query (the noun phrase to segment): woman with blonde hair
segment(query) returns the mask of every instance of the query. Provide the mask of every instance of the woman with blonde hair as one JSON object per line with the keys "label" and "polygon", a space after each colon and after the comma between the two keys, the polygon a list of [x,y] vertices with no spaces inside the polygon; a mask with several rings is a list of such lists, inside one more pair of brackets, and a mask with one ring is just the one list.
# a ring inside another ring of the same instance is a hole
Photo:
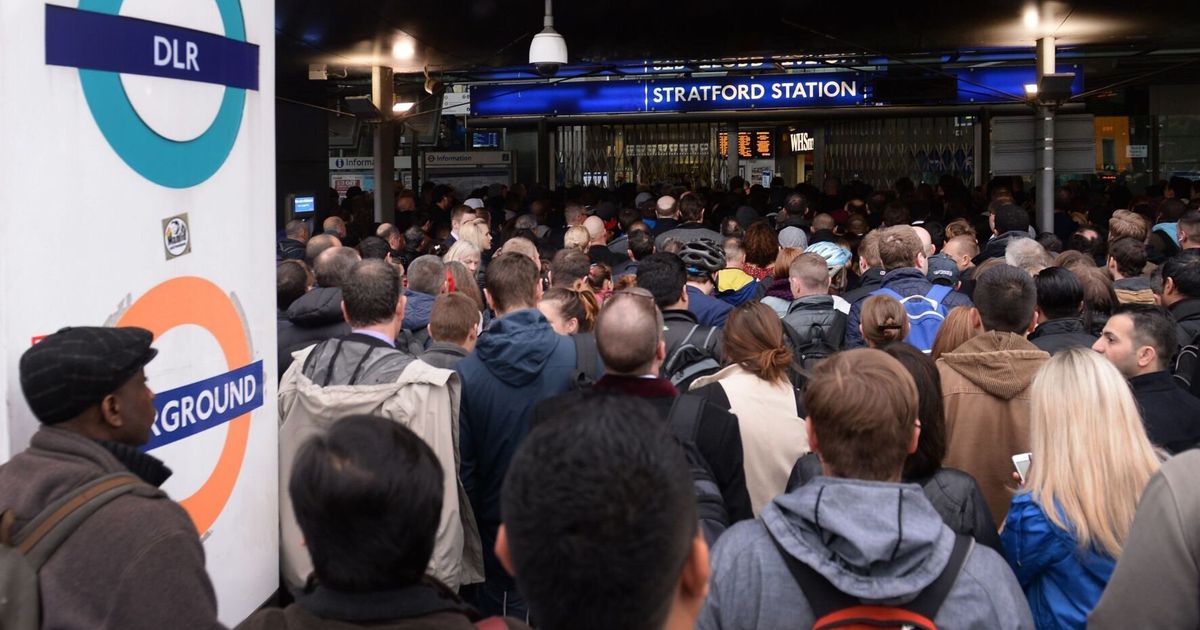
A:
{"label": "woman with blonde hair", "polygon": [[[460,239],[452,245],[443,257],[443,261],[448,262],[457,262],[462,264],[473,274],[478,274],[481,264],[481,249],[468,240]],[[463,234],[460,230],[460,236]]]}
{"label": "woman with blonde hair", "polygon": [[881,348],[889,344],[904,340],[908,335],[910,328],[909,320],[904,307],[900,302],[889,296],[883,295],[875,295],[867,298],[861,309],[860,324],[860,332],[869,347],[874,348]]}
{"label": "woman with blonde hair", "polygon": [[980,332],[972,324],[970,316],[971,308],[961,306],[951,309],[939,328],[931,349],[931,357],[935,362],[943,355],[953,351]]}
{"label": "woman with blonde hair", "polygon": [[710,402],[737,415],[742,445],[746,485],[755,517],[771,499],[785,491],[791,469],[798,458],[809,451],[804,414],[797,391],[791,381],[792,353],[786,348],[781,320],[770,307],[758,302],[749,302],[731,310],[724,328],[722,347],[726,367],[715,374],[696,379],[691,388]]}
{"label": "woman with blonde hair", "polygon": [[1006,557],[1025,592],[1038,628],[1084,628],[1112,573],[1130,529],[1139,498],[1161,463],[1146,435],[1137,406],[1127,382],[1109,361],[1087,348],[1074,348],[1058,352],[1043,366],[1030,387],[1031,403],[1030,430],[1032,454],[1024,489],[1014,498],[1000,537]]}
{"label": "woman with blonde hair", "polygon": [[466,241],[478,248],[480,252],[489,252],[492,247],[492,239],[489,226],[483,219],[474,219],[461,225],[459,229],[459,241]]}
{"label": "woman with blonde hair", "polygon": [[569,249],[573,248],[586,253],[591,239],[590,234],[585,227],[577,225],[569,228],[564,235],[564,248]]}

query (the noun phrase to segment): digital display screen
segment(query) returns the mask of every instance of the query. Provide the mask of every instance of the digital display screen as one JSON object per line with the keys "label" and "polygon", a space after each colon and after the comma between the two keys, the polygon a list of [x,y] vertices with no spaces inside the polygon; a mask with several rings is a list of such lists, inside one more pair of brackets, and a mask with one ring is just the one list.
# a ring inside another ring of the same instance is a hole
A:
{"label": "digital display screen", "polygon": [[293,201],[293,214],[300,214],[311,213],[315,211],[315,200],[314,196],[296,196]]}
{"label": "digital display screen", "polygon": [[[737,146],[739,158],[747,159],[757,158],[768,159],[773,158],[773,151],[772,132],[768,130],[761,130],[757,131],[739,131],[737,135]],[[718,140],[720,155],[728,156],[728,134],[720,131]]]}
{"label": "digital display screen", "polygon": [[478,131],[472,131],[472,148],[480,149],[491,148],[500,149],[500,132],[494,130]]}

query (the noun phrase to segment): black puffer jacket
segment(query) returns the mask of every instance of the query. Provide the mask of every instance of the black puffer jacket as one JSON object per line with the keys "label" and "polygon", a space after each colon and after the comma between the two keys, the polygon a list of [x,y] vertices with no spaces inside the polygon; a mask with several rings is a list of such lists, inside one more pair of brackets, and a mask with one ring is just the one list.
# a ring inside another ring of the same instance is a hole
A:
{"label": "black puffer jacket", "polygon": [[1090,348],[1098,338],[1085,330],[1083,319],[1076,317],[1049,320],[1041,324],[1028,336],[1028,340],[1040,349],[1053,355],[1062,350],[1074,347]]}
{"label": "black puffer jacket", "polygon": [[972,260],[975,265],[980,265],[984,262],[991,259],[1005,257],[1008,244],[1013,240],[1030,237],[1028,231],[1010,231],[990,239],[983,247],[981,253]]}
{"label": "black puffer jacket", "polygon": [[[930,476],[923,479],[904,479],[904,483],[914,483],[920,485],[925,495],[948,527],[956,533],[971,536],[979,543],[1000,551],[1000,542],[990,511],[975,479],[968,474],[956,469],[942,467]],[[788,481],[786,492],[790,492],[824,473],[816,453],[810,453],[797,460]]]}
{"label": "black puffer jacket", "polygon": [[782,321],[786,329],[787,337],[794,349],[808,346],[820,336],[833,350],[840,350],[843,345],[846,327],[846,315],[835,309],[832,297],[825,295],[814,295],[800,298],[793,302]]}
{"label": "black puffer jacket", "polygon": [[1177,329],[1177,341],[1180,348],[1190,343],[1200,332],[1200,298],[1189,298],[1173,304],[1169,310],[1176,323]]}
{"label": "black puffer jacket", "polygon": [[277,321],[278,372],[280,379],[292,362],[292,353],[325,340],[350,333],[350,327],[345,321],[341,310],[342,292],[340,288],[326,288],[313,289],[293,302],[287,310],[287,319]]}

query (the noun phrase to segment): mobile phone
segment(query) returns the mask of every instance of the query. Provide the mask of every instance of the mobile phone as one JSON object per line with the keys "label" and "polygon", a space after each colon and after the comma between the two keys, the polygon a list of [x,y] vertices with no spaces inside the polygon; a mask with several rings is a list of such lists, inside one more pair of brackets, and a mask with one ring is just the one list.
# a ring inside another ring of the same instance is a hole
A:
{"label": "mobile phone", "polygon": [[1022,483],[1026,482],[1027,475],[1031,460],[1031,453],[1023,453],[1012,456],[1013,465],[1020,477]]}

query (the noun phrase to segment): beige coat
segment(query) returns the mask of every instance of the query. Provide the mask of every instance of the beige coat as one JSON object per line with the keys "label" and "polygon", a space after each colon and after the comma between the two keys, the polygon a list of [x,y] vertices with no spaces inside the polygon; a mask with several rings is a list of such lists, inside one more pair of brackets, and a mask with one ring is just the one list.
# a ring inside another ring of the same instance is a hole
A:
{"label": "beige coat", "polygon": [[302,586],[312,571],[311,559],[303,546],[303,537],[293,513],[288,487],[294,456],[306,440],[327,430],[335,419],[356,414],[369,414],[387,417],[411,429],[431,447],[442,465],[445,485],[443,503],[434,549],[427,572],[451,588],[483,581],[482,551],[474,516],[457,475],[460,384],[455,371],[433,367],[419,360],[411,361],[395,381],[377,385],[318,386],[301,372],[311,348],[294,353],[295,360],[283,377],[279,389],[279,477],[281,565],[285,579],[293,586]]}
{"label": "beige coat", "polygon": [[954,351],[944,355],[937,362],[945,405],[947,452],[943,465],[970,473],[979,485],[998,528],[1004,520],[1017,487],[1011,476],[1014,471],[1011,456],[1030,451],[1030,424],[1031,402],[1029,388],[1038,371],[1050,356],[1020,335],[1011,333],[989,332],[969,340]]}
{"label": "beige coat", "polygon": [[789,382],[769,383],[738,365],[731,365],[712,375],[698,378],[692,386],[692,390],[713,383],[720,383],[731,405],[730,410],[737,417],[742,442],[746,483],[754,517],[775,497],[785,492],[788,478],[797,460],[809,451],[805,419],[798,418],[794,390]]}

